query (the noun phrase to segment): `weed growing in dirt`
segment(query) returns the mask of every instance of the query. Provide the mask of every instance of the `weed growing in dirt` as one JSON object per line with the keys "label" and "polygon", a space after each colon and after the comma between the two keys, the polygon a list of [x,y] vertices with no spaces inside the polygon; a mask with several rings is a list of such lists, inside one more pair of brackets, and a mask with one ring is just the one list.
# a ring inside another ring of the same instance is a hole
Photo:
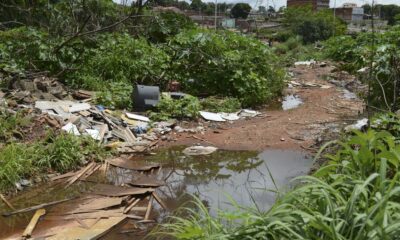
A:
{"label": "weed growing in dirt", "polygon": [[33,144],[17,143],[11,143],[6,145],[0,149],[0,191],[6,191],[14,187],[16,182],[23,178],[28,178],[36,174],[44,174],[56,171],[62,173],[77,169],[88,161],[100,161],[106,157],[109,153],[94,140],[88,137],[76,136],[64,133],[56,133],[50,132],[46,139]]}
{"label": "weed growing in dirt", "polygon": [[21,139],[22,137],[23,139],[23,133],[19,130],[21,130],[21,128],[29,126],[31,123],[31,118],[21,111],[22,112],[17,112],[16,114],[7,112],[6,110],[1,110],[0,113],[0,140],[3,142],[7,141],[8,142],[13,141],[17,138]]}
{"label": "weed growing in dirt", "polygon": [[132,89],[133,89],[131,84],[123,82],[112,82],[105,85],[108,87],[104,87],[100,92],[96,93],[95,100],[97,104],[100,104],[112,109],[130,109],[132,106]]}

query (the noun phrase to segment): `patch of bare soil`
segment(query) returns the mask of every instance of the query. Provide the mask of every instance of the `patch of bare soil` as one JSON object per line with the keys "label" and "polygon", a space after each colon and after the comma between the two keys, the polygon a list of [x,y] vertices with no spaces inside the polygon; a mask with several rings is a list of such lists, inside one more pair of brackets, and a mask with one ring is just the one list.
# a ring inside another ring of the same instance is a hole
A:
{"label": "patch of bare soil", "polygon": [[[210,123],[205,134],[181,133],[182,134],[174,133],[175,141],[165,141],[160,144],[165,147],[175,145],[191,145],[195,144],[212,145],[222,149],[233,150],[263,150],[268,148],[287,149],[307,149],[319,142],[326,140],[326,134],[339,131],[343,126],[352,122],[361,114],[364,108],[364,102],[357,98],[349,97],[348,92],[342,85],[333,83],[349,81],[332,72],[334,67],[329,65],[324,67],[316,66],[311,67],[301,66],[289,69],[293,73],[292,82],[292,87],[285,90],[285,94],[293,94],[298,96],[303,100],[303,104],[294,109],[284,111],[282,110],[271,110],[267,107],[261,110],[263,117],[258,117],[247,120],[242,120],[230,123],[228,122],[220,124]],[[330,77],[337,78],[333,81],[327,81]]]}

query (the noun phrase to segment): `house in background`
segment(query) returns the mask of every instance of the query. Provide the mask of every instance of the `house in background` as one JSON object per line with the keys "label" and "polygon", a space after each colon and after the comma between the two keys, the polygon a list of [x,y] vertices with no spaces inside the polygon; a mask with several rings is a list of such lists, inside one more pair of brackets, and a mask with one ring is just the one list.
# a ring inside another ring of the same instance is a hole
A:
{"label": "house in background", "polygon": [[364,16],[364,9],[361,7],[357,7],[357,5],[352,3],[344,3],[342,7],[338,8],[335,9],[335,12],[336,16],[342,19],[347,22],[355,22],[362,21]]}
{"label": "house in background", "polygon": [[303,6],[312,6],[313,10],[317,11],[320,10],[325,9],[329,9],[329,6],[330,0],[287,0],[287,6],[288,8],[292,7]]}

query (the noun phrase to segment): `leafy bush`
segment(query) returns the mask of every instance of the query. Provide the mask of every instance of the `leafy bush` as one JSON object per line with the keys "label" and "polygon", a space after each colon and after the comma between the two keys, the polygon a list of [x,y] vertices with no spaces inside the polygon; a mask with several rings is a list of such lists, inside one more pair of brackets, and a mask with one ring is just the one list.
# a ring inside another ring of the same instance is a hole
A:
{"label": "leafy bush", "polygon": [[184,87],[184,90],[194,95],[199,94],[218,95],[238,98],[244,106],[252,106],[263,103],[280,94],[284,84],[284,70],[276,64],[277,60],[276,56],[271,52],[269,48],[259,41],[254,39],[229,32],[216,32],[205,30],[190,30],[185,31],[170,39],[170,46],[169,51],[172,56],[171,78],[178,79]]}
{"label": "leafy bush", "polygon": [[399,89],[398,85],[400,72],[400,27],[391,27],[388,31],[381,33],[361,33],[354,39],[347,37],[339,37],[328,40],[325,44],[326,48],[326,52],[329,57],[335,60],[340,60],[344,62],[343,68],[352,72],[356,72],[359,68],[373,66],[373,68],[368,70],[373,74],[368,74],[368,78],[364,76],[363,80],[367,80],[371,87],[369,104],[378,107],[383,107],[390,111],[394,111],[400,108],[399,99]]}
{"label": "leafy bush", "polygon": [[159,121],[167,120],[173,118],[183,119],[186,118],[196,118],[199,114],[200,109],[201,111],[201,106],[199,100],[195,97],[188,95],[180,99],[175,100],[170,97],[166,95],[163,95],[156,107],[159,112],[150,112],[150,117],[152,120]]}
{"label": "leafy bush", "polygon": [[135,39],[127,34],[105,34],[99,42],[99,46],[91,52],[87,62],[83,65],[81,69],[68,77],[68,81],[72,86],[81,87],[93,90],[102,90],[108,83],[115,82],[121,82],[134,84],[157,85],[166,85],[162,77],[165,73],[169,58],[164,51],[150,44],[144,38]]}
{"label": "leafy bush", "polygon": [[132,106],[132,91],[133,89],[131,84],[123,82],[112,82],[104,85],[106,85],[103,90],[97,93],[96,92],[95,99],[96,103],[99,104],[103,105],[109,108],[116,109],[114,108],[121,109],[130,109]]}
{"label": "leafy bush", "polygon": [[227,98],[207,97],[209,98],[202,99],[201,102],[202,109],[207,111],[214,112],[226,112],[230,113],[231,112],[235,112],[241,109],[241,104],[239,100],[235,98],[225,97]]}
{"label": "leafy bush", "polygon": [[330,11],[313,11],[311,7],[298,7],[294,8],[289,8],[285,10],[285,22],[295,35],[300,35],[305,43],[312,43],[318,41],[325,40],[335,35],[340,35],[345,32],[346,26],[340,19],[335,19]]}
{"label": "leafy bush", "polygon": [[146,18],[144,24],[144,32],[139,35],[143,35],[152,42],[159,43],[167,42],[166,41],[169,37],[174,36],[184,30],[193,29],[195,28],[195,24],[190,18],[185,15],[177,13],[171,11],[162,12],[153,16],[155,17]]}

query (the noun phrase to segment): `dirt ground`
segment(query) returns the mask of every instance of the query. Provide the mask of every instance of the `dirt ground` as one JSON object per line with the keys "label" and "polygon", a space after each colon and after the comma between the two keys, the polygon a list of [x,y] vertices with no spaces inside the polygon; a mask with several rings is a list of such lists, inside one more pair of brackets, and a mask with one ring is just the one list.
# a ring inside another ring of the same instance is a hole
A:
{"label": "dirt ground", "polygon": [[316,143],[324,141],[328,132],[336,132],[344,126],[353,123],[363,111],[364,105],[363,100],[346,98],[344,92],[344,88],[330,83],[328,79],[334,79],[338,82],[350,81],[341,74],[332,73],[334,66],[329,65],[324,67],[316,66],[312,67],[302,66],[291,68],[292,75],[291,80],[298,86],[288,87],[283,94],[293,94],[298,96],[303,100],[303,104],[296,108],[284,111],[281,109],[272,109],[268,106],[260,110],[263,116],[245,120],[241,120],[233,122],[216,123],[209,123],[207,130],[204,134],[192,134],[188,133],[176,134],[173,141],[165,141],[160,144],[164,147],[176,145],[192,145],[196,144],[209,145],[213,145],[221,149],[234,150],[262,150],[270,148],[281,149],[308,149]]}

